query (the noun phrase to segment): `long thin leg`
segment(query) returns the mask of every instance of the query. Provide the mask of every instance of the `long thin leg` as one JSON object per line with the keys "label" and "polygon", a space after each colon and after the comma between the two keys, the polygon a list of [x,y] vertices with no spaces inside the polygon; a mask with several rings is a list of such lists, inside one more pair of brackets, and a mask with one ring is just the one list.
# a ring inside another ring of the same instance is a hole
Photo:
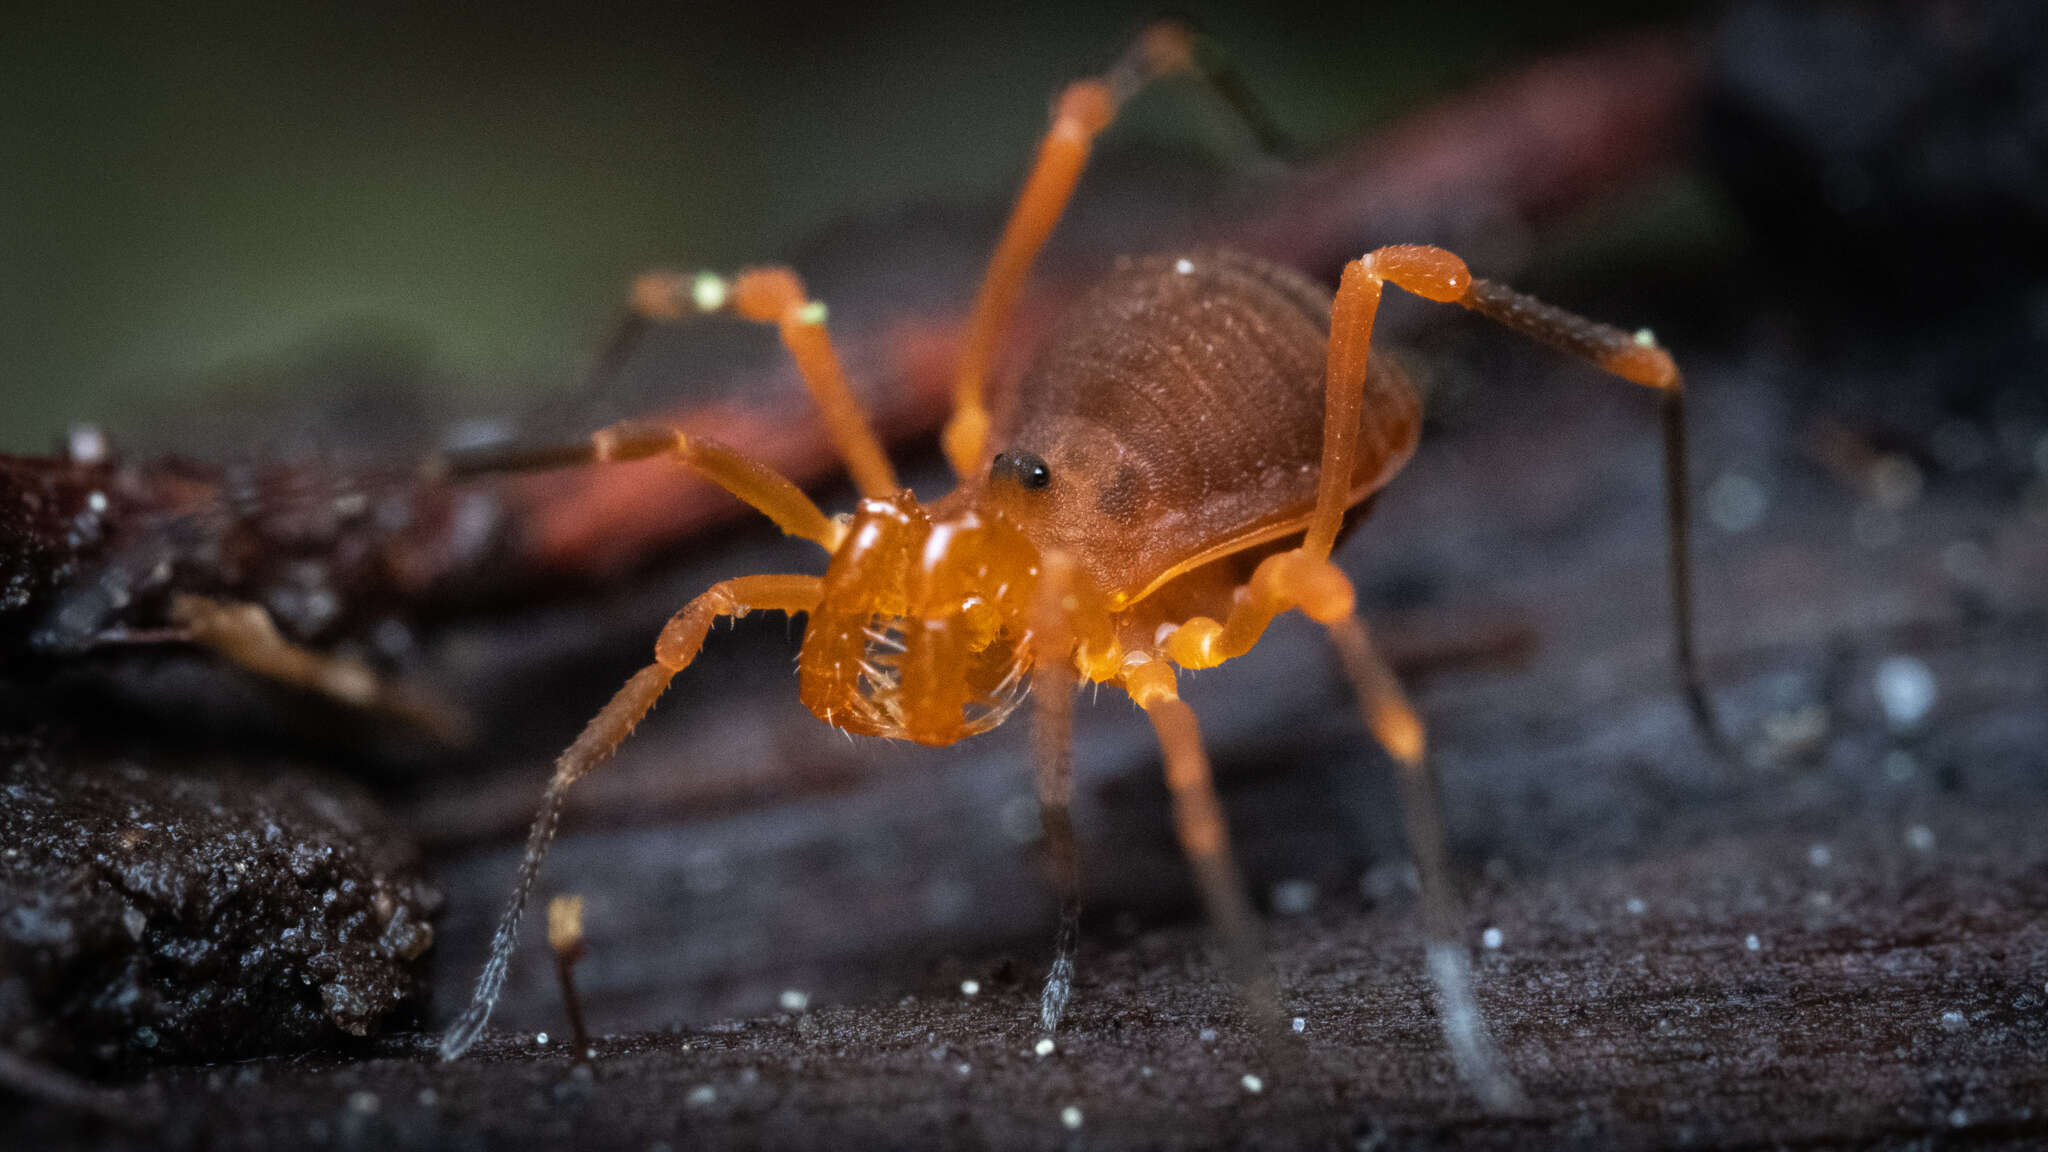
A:
{"label": "long thin leg", "polygon": [[585,775],[605,762],[652,707],[673,678],[696,658],[715,619],[758,609],[794,613],[813,610],[822,595],[822,582],[816,577],[796,575],[758,575],[722,581],[691,601],[668,622],[656,642],[655,662],[634,675],[590,722],[555,764],[555,769],[529,834],[511,899],[498,924],[470,1005],[444,1036],[439,1051],[444,1061],[459,1058],[477,1039],[500,994],[516,944],[519,921],[559,823],[568,790]]}
{"label": "long thin leg", "polygon": [[1277,989],[1264,955],[1263,932],[1229,848],[1227,828],[1194,712],[1178,696],[1174,673],[1166,661],[1157,658],[1127,671],[1123,687],[1148,715],[1163,749],[1167,782],[1173,799],[1176,833],[1202,893],[1206,913],[1222,944],[1231,977],[1240,990],[1255,1028],[1276,1033],[1280,1015]]}
{"label": "long thin leg", "polygon": [[436,475],[461,478],[494,473],[539,470],[593,463],[631,461],[669,455],[769,517],[787,534],[814,541],[829,551],[836,551],[846,529],[828,517],[799,488],[771,468],[711,440],[694,437],[672,426],[627,421],[599,431],[585,439],[563,444],[529,446],[517,444],[495,445],[446,453],[429,466]]}
{"label": "long thin leg", "polygon": [[1420,884],[1428,970],[1436,989],[1441,1027],[1461,1077],[1490,1108],[1509,1111],[1521,1103],[1521,1091],[1498,1055],[1477,1000],[1468,952],[1462,938],[1464,915],[1451,879],[1438,779],[1426,756],[1426,731],[1392,671],[1374,650],[1363,622],[1353,614],[1325,623],[1357,693],[1360,708],[1370,730],[1395,761],[1404,821]]}
{"label": "long thin leg", "polygon": [[726,313],[758,323],[773,324],[796,363],[837,450],[864,497],[885,498],[899,491],[897,480],[866,413],[849,386],[826,327],[826,306],[808,298],[800,278],[788,268],[768,266],[750,269],[729,280],[710,273],[691,275],[654,271],[639,277],[632,294],[634,310],[652,320],[671,322],[697,315]]}
{"label": "long thin leg", "polygon": [[1631,333],[1581,317],[1493,282],[1474,278],[1457,255],[1429,246],[1395,246],[1375,250],[1345,267],[1333,305],[1327,364],[1325,436],[1317,503],[1301,548],[1319,559],[1329,555],[1348,509],[1373,326],[1385,282],[1427,299],[1460,305],[1534,339],[1556,347],[1622,379],[1661,391],[1663,399],[1666,497],[1675,658],[1688,704],[1703,735],[1717,750],[1726,747],[1707,698],[1698,664],[1693,628],[1682,378],[1674,361],[1647,329]]}
{"label": "long thin leg", "polygon": [[1071,996],[1081,903],[1078,854],[1071,814],[1073,791],[1072,728],[1076,677],[1070,654],[1074,638],[1065,601],[1072,584],[1072,561],[1061,554],[1048,554],[1040,564],[1045,573],[1034,606],[1033,640],[1034,714],[1033,748],[1037,793],[1050,873],[1061,906],[1053,960],[1041,997],[1041,1025],[1047,1033],[1056,1031]]}
{"label": "long thin leg", "polygon": [[957,477],[977,474],[984,464],[991,418],[987,403],[987,380],[1030,269],[1070,200],[1097,136],[1111,123],[1121,106],[1151,82],[1170,75],[1191,74],[1207,82],[1242,118],[1268,151],[1278,150],[1283,139],[1233,67],[1209,41],[1178,21],[1162,20],[1146,28],[1106,73],[1068,85],[1055,103],[1052,122],[989,263],[971,313],[956,372],[955,410],[942,434],[942,446]]}

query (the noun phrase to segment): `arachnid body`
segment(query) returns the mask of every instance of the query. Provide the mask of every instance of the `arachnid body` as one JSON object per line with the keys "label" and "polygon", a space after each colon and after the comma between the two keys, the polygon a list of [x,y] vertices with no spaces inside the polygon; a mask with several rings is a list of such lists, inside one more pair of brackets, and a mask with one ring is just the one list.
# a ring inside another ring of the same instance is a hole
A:
{"label": "arachnid body", "polygon": [[1328,558],[1343,528],[1415,450],[1421,404],[1406,380],[1368,349],[1384,284],[1478,312],[1663,395],[1680,665],[1694,714],[1711,730],[1692,655],[1686,573],[1682,390],[1676,367],[1651,336],[1596,324],[1471,276],[1456,255],[1420,245],[1380,248],[1347,265],[1335,295],[1296,273],[1224,250],[1125,260],[1072,308],[1000,413],[992,412],[985,381],[1029,268],[1069,198],[1092,143],[1130,94],[1158,75],[1209,72],[1201,48],[1184,30],[1166,24],[1150,30],[1110,72],[1067,88],[971,313],[944,447],[960,486],[928,507],[901,487],[844,379],[819,306],[789,270],[760,268],[733,278],[649,274],[634,290],[635,313],[659,321],[721,311],[778,327],[863,497],[853,514],[831,519],[786,479],[735,452],[664,426],[618,425],[568,449],[480,451],[452,462],[457,472],[668,456],[691,467],[830,555],[822,575],[746,575],[719,583],[678,611],[656,640],[655,662],[632,678],[559,759],[472,1005],[444,1039],[443,1055],[457,1057],[477,1038],[502,985],[520,915],[572,784],[605,760],[701,648],[715,620],[761,609],[805,615],[799,694],[819,719],[850,732],[944,746],[1002,723],[1032,686],[1037,789],[1063,915],[1040,1022],[1056,1029],[1070,993],[1080,891],[1071,821],[1071,710],[1077,684],[1113,684],[1146,712],[1162,746],[1177,832],[1254,1018],[1276,1019],[1278,998],[1264,967],[1257,920],[1237,876],[1194,713],[1176,694],[1175,670],[1215,667],[1249,650],[1276,615],[1296,608],[1326,628],[1356,689],[1366,723],[1400,768],[1402,800],[1423,889],[1430,968],[1450,1049],[1469,1084],[1495,1106],[1517,1097],[1476,1009],[1421,723],[1357,617],[1351,583]]}

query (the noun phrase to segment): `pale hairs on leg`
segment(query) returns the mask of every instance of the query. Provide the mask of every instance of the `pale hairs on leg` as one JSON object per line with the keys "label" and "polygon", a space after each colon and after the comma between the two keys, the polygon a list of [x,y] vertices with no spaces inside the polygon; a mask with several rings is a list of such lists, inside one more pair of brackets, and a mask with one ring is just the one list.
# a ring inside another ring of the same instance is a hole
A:
{"label": "pale hairs on leg", "polygon": [[476,1041],[500,996],[517,940],[517,928],[541,867],[556,832],[568,790],[578,780],[607,759],[651,707],[680,669],[654,664],[634,675],[590,722],[556,762],[555,772],[530,831],[512,899],[493,934],[488,960],[479,977],[470,1005],[444,1036],[439,1051],[442,1060],[456,1060]]}
{"label": "pale hairs on leg", "polygon": [[481,1033],[501,993],[517,940],[517,930],[540,868],[559,825],[561,812],[572,779],[558,771],[551,783],[530,831],[513,896],[501,917],[492,938],[488,958],[482,970],[469,1006],[442,1038],[438,1053],[443,1061],[457,1060],[469,1049]]}

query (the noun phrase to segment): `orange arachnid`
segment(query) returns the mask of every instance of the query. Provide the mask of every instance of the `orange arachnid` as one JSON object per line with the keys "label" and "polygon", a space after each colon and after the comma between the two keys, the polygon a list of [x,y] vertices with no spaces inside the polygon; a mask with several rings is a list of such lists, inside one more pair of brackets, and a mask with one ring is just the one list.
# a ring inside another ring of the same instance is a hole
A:
{"label": "orange arachnid", "polygon": [[678,611],[656,640],[653,663],[633,677],[559,758],[472,1004],[443,1040],[443,1056],[457,1057],[476,1039],[502,986],[521,914],[571,785],[606,759],[700,649],[715,619],[760,610],[807,615],[800,663],[801,699],[824,722],[853,733],[945,745],[1000,725],[1033,687],[1037,792],[1063,912],[1039,1020],[1056,1029],[1070,993],[1079,886],[1070,816],[1072,703],[1082,682],[1120,687],[1150,718],[1162,747],[1176,830],[1252,1015],[1275,1019],[1278,999],[1263,959],[1258,921],[1237,874],[1194,713],[1176,694],[1176,670],[1213,668],[1248,651],[1277,614],[1296,609],[1325,627],[1355,688],[1365,723],[1399,766],[1407,827],[1423,886],[1429,970],[1458,1069],[1481,1098],[1502,1106],[1517,1096],[1478,1011],[1421,723],[1355,612],[1353,587],[1329,556],[1347,522],[1411,457],[1421,424],[1417,393],[1368,346],[1384,285],[1477,312],[1662,394],[1679,667],[1693,713],[1712,731],[1690,643],[1681,382],[1674,363],[1649,334],[1601,326],[1471,275],[1457,255],[1423,245],[1380,248],[1348,264],[1333,294],[1294,272],[1222,250],[1128,259],[1071,309],[999,417],[991,412],[985,381],[1029,268],[1069,198],[1093,142],[1131,93],[1156,75],[1201,69],[1205,53],[1175,25],[1151,29],[1111,72],[1067,88],[975,302],[958,373],[956,406],[942,443],[960,484],[929,507],[901,487],[842,374],[819,306],[787,269],[756,269],[734,277],[649,275],[634,290],[635,312],[658,320],[725,311],[778,328],[864,497],[850,515],[830,518],[784,477],[731,451],[662,426],[618,425],[571,449],[483,453],[458,468],[675,457],[827,553],[823,575],[744,575],[718,583]]}

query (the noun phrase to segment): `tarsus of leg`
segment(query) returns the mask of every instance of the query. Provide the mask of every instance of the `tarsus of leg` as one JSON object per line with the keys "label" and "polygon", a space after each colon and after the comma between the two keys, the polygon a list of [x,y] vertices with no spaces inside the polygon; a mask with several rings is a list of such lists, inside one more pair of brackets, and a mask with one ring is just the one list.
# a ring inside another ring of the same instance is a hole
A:
{"label": "tarsus of leg", "polygon": [[1265,958],[1260,925],[1230,851],[1227,828],[1194,712],[1178,695],[1173,669],[1164,659],[1154,659],[1127,670],[1122,686],[1150,718],[1164,754],[1166,778],[1173,800],[1176,834],[1196,879],[1209,920],[1221,941],[1231,976],[1241,992],[1253,1026],[1271,1037],[1280,1035],[1278,990]]}
{"label": "tarsus of leg", "polygon": [[1549,344],[1627,381],[1660,391],[1662,396],[1671,593],[1674,605],[1675,657],[1689,707],[1707,742],[1719,751],[1726,747],[1707,699],[1698,663],[1693,623],[1684,424],[1684,385],[1676,364],[1647,329],[1629,332],[1582,317],[1493,282],[1473,277],[1460,257],[1436,247],[1408,245],[1380,248],[1345,266],[1333,305],[1326,368],[1326,416],[1318,498],[1301,548],[1320,559],[1329,556],[1348,510],[1372,333],[1384,283],[1391,283],[1428,300],[1460,305],[1540,342]]}
{"label": "tarsus of leg", "polygon": [[775,325],[783,343],[792,356],[839,454],[864,497],[881,498],[893,495],[900,489],[889,461],[863,407],[852,392],[826,327],[826,307],[808,297],[801,279],[789,268],[769,266],[746,270],[730,280],[712,273],[686,274],[659,270],[641,275],[632,292],[633,309],[652,320],[674,322],[698,315],[725,313],[758,323]]}
{"label": "tarsus of leg", "polygon": [[813,541],[834,552],[846,533],[844,525],[831,519],[793,483],[770,467],[709,439],[692,436],[673,426],[627,421],[601,430],[587,439],[564,445],[496,445],[447,453],[435,464],[439,474],[459,478],[494,473],[539,470],[602,462],[625,462],[663,456],[672,457],[765,515],[789,535]]}
{"label": "tarsus of leg", "polygon": [[442,1060],[457,1060],[478,1038],[500,995],[516,945],[521,917],[560,821],[569,788],[606,761],[652,707],[674,677],[696,658],[715,619],[758,609],[793,613],[812,610],[822,593],[819,578],[799,575],[760,575],[722,581],[686,605],[667,623],[656,643],[656,661],[633,676],[611,699],[560,757],[527,838],[511,899],[499,921],[469,1006],[443,1036],[439,1051]]}
{"label": "tarsus of leg", "polygon": [[1071,994],[1081,901],[1078,854],[1071,814],[1073,792],[1072,725],[1076,675],[1070,654],[1074,639],[1067,602],[1073,582],[1073,562],[1063,554],[1050,553],[1040,561],[1044,575],[1035,599],[1032,633],[1034,692],[1033,750],[1037,793],[1046,843],[1049,870],[1060,904],[1054,959],[1041,996],[1041,1025],[1048,1034],[1057,1029]]}
{"label": "tarsus of leg", "polygon": [[1359,707],[1371,732],[1395,761],[1404,820],[1421,887],[1428,971],[1437,994],[1441,1027],[1461,1077],[1487,1107],[1504,1112],[1521,1104],[1521,1091],[1498,1054],[1477,1001],[1469,958],[1462,936],[1463,913],[1450,876],[1447,844],[1436,777],[1428,762],[1425,729],[1391,670],[1374,650],[1363,622],[1353,613],[1324,622],[1356,691]]}

